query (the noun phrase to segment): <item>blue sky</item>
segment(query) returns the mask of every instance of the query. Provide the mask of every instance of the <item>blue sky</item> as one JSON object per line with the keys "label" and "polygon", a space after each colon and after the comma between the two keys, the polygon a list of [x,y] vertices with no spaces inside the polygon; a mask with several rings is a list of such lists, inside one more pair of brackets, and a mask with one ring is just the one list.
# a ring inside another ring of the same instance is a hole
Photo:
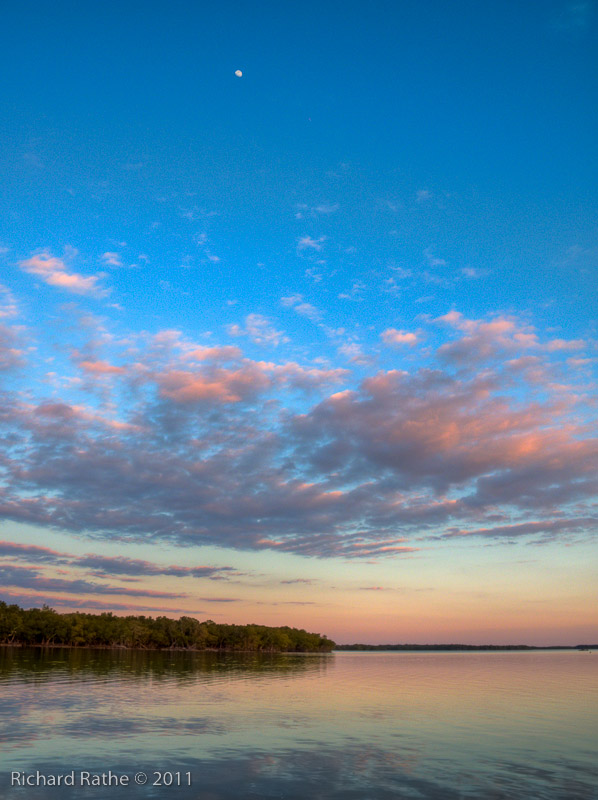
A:
{"label": "blue sky", "polygon": [[[13,4],[5,11],[0,174],[0,363],[5,395],[2,518],[6,596],[24,604],[47,602],[56,607],[178,609],[229,621],[278,620],[315,627],[340,640],[445,636],[480,641],[488,614],[499,620],[486,636],[568,639],[567,614],[584,617],[571,638],[596,630],[589,613],[596,524],[597,205],[598,9],[594,1],[525,3],[305,3],[292,8],[273,3]],[[530,616],[520,616],[524,575]],[[89,556],[126,560],[107,562],[98,573]],[[402,610],[426,622],[414,632]],[[227,595],[209,592],[214,579]]]}

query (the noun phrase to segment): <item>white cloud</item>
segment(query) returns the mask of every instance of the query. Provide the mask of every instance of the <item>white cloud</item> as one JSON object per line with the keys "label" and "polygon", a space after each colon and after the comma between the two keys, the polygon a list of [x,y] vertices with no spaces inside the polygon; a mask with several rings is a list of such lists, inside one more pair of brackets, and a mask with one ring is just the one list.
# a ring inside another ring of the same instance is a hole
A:
{"label": "white cloud", "polygon": [[315,283],[320,283],[323,279],[323,275],[314,268],[313,267],[305,270],[305,276],[311,279]]}
{"label": "white cloud", "polygon": [[115,252],[105,252],[102,256],[102,260],[106,266],[122,267],[122,262],[119,253]]}
{"label": "white cloud", "polygon": [[276,346],[289,341],[288,337],[284,335],[284,332],[277,330],[267,318],[260,314],[252,313],[245,317],[245,327],[242,327],[237,324],[229,324],[226,329],[229,335],[233,337],[247,336],[257,344],[263,345],[264,344]]}
{"label": "white cloud", "polygon": [[321,214],[328,215],[334,213],[339,210],[340,206],[338,203],[321,203],[315,206],[310,206],[304,203],[300,203],[295,206],[297,210],[295,214],[295,219],[302,219],[306,217],[314,218]]}
{"label": "white cloud", "polygon": [[298,250],[311,249],[318,251],[322,250],[322,245],[326,237],[322,236],[317,239],[314,239],[309,236],[305,236],[300,238],[297,246]]}
{"label": "white cloud", "polygon": [[347,358],[349,362],[356,364],[372,364],[372,358],[365,354],[360,344],[356,342],[347,342],[338,347],[337,352],[341,355]]}
{"label": "white cloud", "polygon": [[333,204],[321,204],[317,206],[313,209],[316,213],[323,214],[328,214],[336,212],[340,208],[338,203]]}
{"label": "white cloud", "polygon": [[465,267],[460,270],[463,275],[468,278],[477,279],[481,278],[488,274],[488,271],[484,269],[473,268],[469,267]]}
{"label": "white cloud", "polygon": [[294,309],[296,313],[306,317],[315,322],[319,321],[321,318],[321,312],[314,306],[308,303],[301,303],[296,305]]}
{"label": "white cloud", "polygon": [[297,304],[302,302],[303,296],[299,294],[285,297],[281,297],[281,303],[285,308],[290,308]]}
{"label": "white cloud", "polygon": [[426,260],[430,267],[446,266],[447,261],[434,255],[431,248],[427,248],[424,253]]}
{"label": "white cloud", "polygon": [[0,318],[10,318],[18,315],[18,309],[17,302],[9,289],[0,283]]}
{"label": "white cloud", "polygon": [[309,303],[303,301],[303,296],[299,294],[281,298],[281,304],[287,308],[293,308],[295,312],[310,319],[314,322],[319,322],[321,318],[321,312],[316,307]]}

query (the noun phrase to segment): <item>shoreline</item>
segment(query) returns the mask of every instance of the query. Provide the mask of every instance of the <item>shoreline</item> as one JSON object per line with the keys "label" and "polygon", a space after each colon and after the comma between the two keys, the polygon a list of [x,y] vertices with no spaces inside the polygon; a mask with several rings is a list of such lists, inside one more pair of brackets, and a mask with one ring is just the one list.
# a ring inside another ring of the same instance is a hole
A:
{"label": "shoreline", "polygon": [[31,648],[40,649],[65,649],[77,651],[99,650],[106,651],[131,652],[153,652],[170,653],[174,652],[193,653],[239,653],[266,654],[270,655],[274,654],[313,655],[324,655],[331,654],[332,650],[311,651],[264,649],[206,648],[184,647],[141,647],[122,645],[74,645],[55,643],[33,643],[11,642],[0,642],[0,648],[27,649]]}
{"label": "shoreline", "polygon": [[141,647],[122,645],[76,645],[52,643],[0,642],[0,648],[25,649],[31,648],[42,649],[85,651],[93,650],[127,652],[196,653],[224,653],[282,655],[329,655],[336,652],[380,652],[384,653],[399,652],[525,652],[544,651],[567,651],[590,652],[598,649],[598,645],[586,645],[564,646],[555,645],[541,646],[517,645],[382,645],[363,646],[341,645],[330,650],[314,651],[267,649],[206,648],[186,647]]}

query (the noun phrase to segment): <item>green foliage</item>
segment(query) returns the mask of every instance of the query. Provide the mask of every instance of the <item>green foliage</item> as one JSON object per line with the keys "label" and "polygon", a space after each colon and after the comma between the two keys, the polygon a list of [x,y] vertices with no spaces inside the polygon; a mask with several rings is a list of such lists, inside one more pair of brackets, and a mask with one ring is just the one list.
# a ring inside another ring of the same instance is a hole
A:
{"label": "green foliage", "polygon": [[210,620],[201,623],[195,618],[184,616],[177,620],[163,616],[156,618],[141,616],[118,617],[110,613],[95,614],[77,613],[60,614],[47,606],[27,610],[0,601],[0,644],[59,645],[77,647],[121,647],[143,649],[229,650],[267,652],[330,652],[334,647],[334,642],[319,634],[288,627],[277,628],[258,625],[236,625],[218,624]]}

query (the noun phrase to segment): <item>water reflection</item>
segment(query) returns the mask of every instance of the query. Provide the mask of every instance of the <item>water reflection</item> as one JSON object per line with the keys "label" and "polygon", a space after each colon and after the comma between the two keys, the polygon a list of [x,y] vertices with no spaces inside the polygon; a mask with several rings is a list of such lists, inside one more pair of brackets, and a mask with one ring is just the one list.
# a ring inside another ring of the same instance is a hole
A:
{"label": "water reflection", "polygon": [[119,680],[143,678],[189,680],[194,681],[205,676],[244,675],[273,677],[296,672],[319,671],[325,668],[330,659],[328,654],[233,653],[112,649],[26,648],[0,647],[0,682],[14,679],[17,675],[21,681],[55,680],[60,675],[72,678],[79,676],[85,679],[118,676]]}
{"label": "water reflection", "polygon": [[[544,798],[552,800],[597,800],[598,660],[575,653],[461,653],[289,655],[88,651],[5,650],[0,652],[0,796],[10,798],[71,798],[170,797],[209,800],[240,798],[431,798]],[[10,770],[49,772],[85,769],[132,775],[137,771],[167,770],[193,773],[192,787],[10,787]]]}

